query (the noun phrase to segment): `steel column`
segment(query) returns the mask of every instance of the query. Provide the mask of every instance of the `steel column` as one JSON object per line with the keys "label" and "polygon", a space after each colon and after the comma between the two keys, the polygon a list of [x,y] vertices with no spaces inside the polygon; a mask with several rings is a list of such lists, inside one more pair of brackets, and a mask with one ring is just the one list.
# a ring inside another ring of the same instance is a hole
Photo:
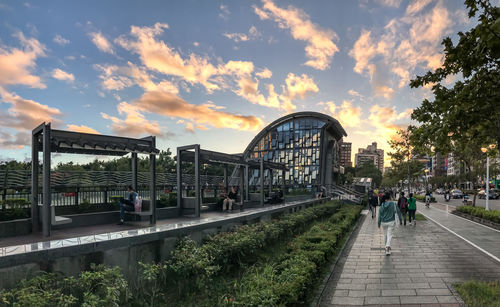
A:
{"label": "steel column", "polygon": [[49,237],[51,234],[51,197],[50,174],[51,161],[50,134],[51,127],[50,122],[43,127],[43,198],[42,221],[43,233],[44,237]]}
{"label": "steel column", "polygon": [[240,198],[241,208],[243,208],[244,200],[244,167],[240,165],[239,167],[240,171],[240,178],[239,182]]}
{"label": "steel column", "polygon": [[181,210],[182,204],[182,161],[181,156],[182,152],[183,151],[178,148],[177,149],[177,162],[176,166],[177,178],[177,208]]}
{"label": "steel column", "polygon": [[39,221],[38,190],[38,184],[39,162],[39,156],[38,152],[39,148],[38,149],[39,140],[38,135],[32,135],[32,166],[31,189],[31,206],[32,232],[38,232],[40,229]]}
{"label": "steel column", "polygon": [[152,214],[150,218],[150,224],[156,224],[157,217],[156,206],[156,155],[151,153],[149,158],[150,160],[150,203]]}
{"label": "steel column", "polygon": [[200,187],[200,146],[201,145],[197,144],[194,146],[195,154],[195,162],[194,160],[195,166],[195,194],[196,198],[195,207],[195,217],[200,217],[201,206],[201,202]]}
{"label": "steel column", "polygon": [[263,206],[264,204],[264,161],[262,157],[261,156],[260,163],[260,205]]}
{"label": "steel column", "polygon": [[137,173],[138,171],[137,166],[138,158],[137,153],[132,153],[131,160],[132,179],[132,183],[131,184],[133,188],[137,191],[138,187],[137,182]]}
{"label": "steel column", "polygon": [[249,201],[249,169],[248,165],[245,165],[245,171],[244,175],[245,181],[245,200],[248,201]]}

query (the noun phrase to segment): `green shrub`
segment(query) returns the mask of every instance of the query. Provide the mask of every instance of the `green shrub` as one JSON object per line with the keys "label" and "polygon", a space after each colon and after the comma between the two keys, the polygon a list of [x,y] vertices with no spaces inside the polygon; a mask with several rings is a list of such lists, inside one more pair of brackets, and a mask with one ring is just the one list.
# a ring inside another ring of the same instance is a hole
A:
{"label": "green shrub", "polygon": [[2,208],[0,211],[0,221],[6,221],[18,219],[22,219],[29,218],[31,214],[31,211],[29,207],[30,202],[26,199],[9,199],[0,201],[0,205]]}
{"label": "green shrub", "polygon": [[77,208],[78,212],[83,213],[90,212],[94,206],[92,205],[88,199],[83,199],[83,201],[79,203]]}
{"label": "green shrub", "polygon": [[24,280],[15,288],[11,290],[2,290],[0,293],[0,304],[8,306],[117,306],[121,306],[126,303],[129,297],[127,283],[120,272],[119,268],[108,268],[93,265],[90,271],[84,271],[77,278],[71,277],[64,277],[60,275],[52,273],[44,273],[28,280]]}
{"label": "green shrub", "polygon": [[[423,195],[414,195],[415,198],[420,201],[425,202],[425,196]],[[429,201],[433,202],[436,202],[436,200],[434,196],[431,196],[431,200]]]}
{"label": "green shrub", "polygon": [[490,210],[486,211],[485,208],[481,207],[465,206],[460,206],[456,208],[457,211],[468,214],[473,216],[482,218],[496,223],[500,223],[500,211],[496,210]]}

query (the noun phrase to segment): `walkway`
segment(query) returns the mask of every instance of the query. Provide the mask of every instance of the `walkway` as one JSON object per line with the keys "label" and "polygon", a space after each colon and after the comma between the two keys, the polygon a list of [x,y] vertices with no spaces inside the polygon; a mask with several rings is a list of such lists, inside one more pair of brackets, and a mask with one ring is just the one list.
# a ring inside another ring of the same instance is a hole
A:
{"label": "walkway", "polygon": [[[431,221],[418,221],[416,226],[396,226],[392,245],[393,251],[391,256],[385,256],[382,229],[377,229],[376,220],[366,216],[339,260],[321,300],[321,306],[409,304],[442,304],[442,306],[459,306],[457,298],[452,294],[451,284],[471,279],[478,280],[500,280],[500,263]],[[433,212],[434,209],[429,209],[429,215],[437,216],[441,212]]]}

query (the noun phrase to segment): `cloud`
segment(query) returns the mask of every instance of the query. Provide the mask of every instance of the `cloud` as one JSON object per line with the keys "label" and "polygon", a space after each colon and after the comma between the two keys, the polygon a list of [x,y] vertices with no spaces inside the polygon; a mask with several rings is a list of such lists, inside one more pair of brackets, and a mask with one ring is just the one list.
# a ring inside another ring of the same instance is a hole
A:
{"label": "cloud", "polygon": [[253,116],[248,116],[221,111],[220,108],[211,103],[199,105],[191,104],[179,97],[171,93],[155,91],[157,92],[146,92],[138,99],[132,103],[142,111],[179,119],[190,120],[200,125],[208,125],[217,128],[228,128],[245,131],[255,131],[262,127],[263,122],[260,118]]}
{"label": "cloud", "polygon": [[70,83],[74,81],[74,75],[70,73],[68,73],[58,68],[56,69],[54,69],[51,74],[53,78]]}
{"label": "cloud", "polygon": [[248,32],[248,34],[244,33],[224,33],[223,36],[234,41],[235,42],[242,42],[252,40],[254,40],[261,36],[261,33],[257,30],[255,26],[251,26],[251,27]]}
{"label": "cloud", "polygon": [[56,35],[53,39],[54,42],[62,46],[64,46],[70,43],[70,40],[63,38],[60,34]]}
{"label": "cloud", "polygon": [[96,130],[94,129],[84,125],[80,125],[80,126],[72,124],[68,124],[66,128],[67,130],[77,132],[84,133],[97,134],[101,134]]}
{"label": "cloud", "polygon": [[423,11],[432,1],[412,1],[407,8],[404,16],[390,20],[383,29],[362,30],[360,35],[349,54],[355,61],[354,71],[369,78],[375,95],[383,96],[388,99],[392,98],[395,92],[394,88],[401,88],[409,84],[410,76],[415,74],[419,70],[436,69],[442,65],[443,57],[441,41],[451,28],[453,21],[450,14],[440,1],[428,10]]}
{"label": "cloud", "polygon": [[328,29],[324,29],[313,23],[305,12],[290,5],[285,9],[278,7],[270,0],[262,0],[263,4],[262,8],[253,5],[254,11],[262,20],[273,19],[281,29],[289,29],[293,38],[297,40],[307,41],[307,45],[305,49],[306,55],[309,60],[304,64],[319,70],[323,70],[328,69],[334,55],[339,49],[333,41],[338,38],[335,32]]}
{"label": "cloud", "polygon": [[21,149],[25,147],[25,146],[29,146],[31,142],[31,134],[26,132],[19,132],[15,134],[12,134],[7,131],[0,130],[0,148],[3,149]]}
{"label": "cloud", "polygon": [[2,101],[11,105],[7,111],[8,112],[0,112],[0,115],[2,119],[0,125],[4,127],[11,128],[22,131],[25,130],[31,130],[43,122],[51,122],[57,125],[61,121],[56,118],[62,115],[59,109],[50,107],[39,103],[32,100],[24,99],[14,93],[10,93],[1,87],[0,88],[0,97]]}
{"label": "cloud", "polygon": [[400,6],[401,2],[401,0],[377,0],[377,1],[379,4],[384,6],[398,8]]}
{"label": "cloud", "polygon": [[272,71],[267,68],[264,68],[263,70],[257,73],[256,72],[256,77],[257,76],[262,79],[267,79],[272,77]]}
{"label": "cloud", "polygon": [[[101,112],[102,118],[110,120],[112,123],[111,128],[113,132],[119,135],[136,137],[148,135],[153,135],[161,137],[167,137],[166,129],[160,127],[156,121],[148,121],[142,113],[143,111],[140,107],[122,101],[117,107],[118,113],[121,115],[125,115],[125,119],[121,119],[117,117],[111,116],[105,113]],[[162,130],[166,130],[163,133]]]}
{"label": "cloud", "polygon": [[114,54],[114,51],[112,45],[107,39],[106,37],[101,34],[101,32],[91,32],[93,33],[89,33],[91,40],[96,46],[100,51],[111,54]]}
{"label": "cloud", "polygon": [[308,93],[318,92],[319,90],[313,79],[305,74],[298,76],[292,73],[289,73],[285,81],[287,90],[286,91],[286,96],[291,100],[298,98],[304,99]]}
{"label": "cloud", "polygon": [[230,14],[230,12],[227,5],[221,4],[219,8],[220,10],[219,17],[223,19],[227,19]]}
{"label": "cloud", "polygon": [[324,107],[324,112],[329,114],[340,122],[343,126],[348,127],[359,127],[361,123],[362,119],[362,111],[360,107],[354,107],[352,101],[344,100],[342,104],[338,106],[332,101],[324,102],[320,102],[319,105]]}
{"label": "cloud", "polygon": [[13,35],[19,40],[22,47],[21,49],[0,45],[0,86],[5,85],[16,85],[14,84],[25,85],[34,88],[39,88],[44,89],[46,87],[38,76],[33,75],[32,72],[36,67],[36,62],[37,58],[45,56],[45,46],[37,40],[33,38],[26,39],[22,32],[18,32]]}
{"label": "cloud", "polygon": [[168,28],[167,24],[157,23],[152,27],[142,27],[132,26],[130,33],[136,40],[130,40],[123,36],[114,41],[122,47],[139,55],[141,61],[148,69],[168,75],[180,77],[191,84],[202,84],[210,93],[214,90],[221,89],[214,79],[218,73],[218,69],[213,65],[207,59],[192,53],[187,59],[183,59],[181,55],[172,48],[168,46],[165,42],[156,40],[155,36],[163,33],[164,29]]}
{"label": "cloud", "polygon": [[358,92],[353,89],[349,89],[351,90],[348,90],[348,94],[355,97],[359,97],[360,99],[364,99],[364,96]]}

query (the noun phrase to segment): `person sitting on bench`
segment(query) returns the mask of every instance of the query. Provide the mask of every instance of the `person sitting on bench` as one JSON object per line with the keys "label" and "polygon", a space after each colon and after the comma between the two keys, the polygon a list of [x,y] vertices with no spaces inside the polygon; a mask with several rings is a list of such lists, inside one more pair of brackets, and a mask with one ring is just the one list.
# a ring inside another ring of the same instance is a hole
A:
{"label": "person sitting on bench", "polygon": [[124,223],[124,219],[125,211],[134,211],[136,207],[134,207],[136,199],[138,195],[138,193],[134,191],[133,187],[130,184],[128,187],[129,196],[128,200],[122,197],[119,201],[120,209],[120,220],[119,225],[123,225]]}
{"label": "person sitting on bench", "polygon": [[222,210],[223,211],[230,210],[232,211],[233,204],[236,202],[237,196],[237,191],[235,187],[233,186],[232,185],[231,190],[223,201]]}

